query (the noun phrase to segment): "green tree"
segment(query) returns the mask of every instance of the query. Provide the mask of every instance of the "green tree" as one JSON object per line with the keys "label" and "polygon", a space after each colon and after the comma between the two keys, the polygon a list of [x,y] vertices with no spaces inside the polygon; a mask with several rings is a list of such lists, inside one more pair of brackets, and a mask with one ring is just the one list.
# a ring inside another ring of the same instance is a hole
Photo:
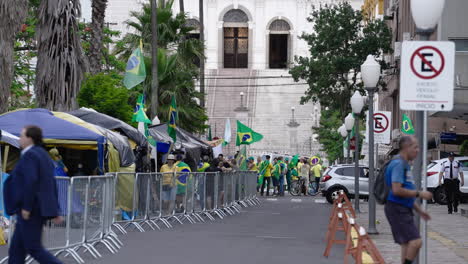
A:
{"label": "green tree", "polygon": [[464,140],[460,147],[460,155],[463,156],[468,156],[468,140]]}
{"label": "green tree", "polygon": [[114,117],[130,124],[132,118],[133,110],[132,106],[129,103],[129,92],[122,84],[122,76],[117,73],[101,73],[88,77],[83,83],[78,98],[78,102],[80,107],[92,108],[97,111]]}
{"label": "green tree", "polygon": [[[186,26],[187,16],[183,13],[174,14],[172,8],[174,0],[166,1],[164,8],[161,1],[158,5],[158,63],[159,99],[158,117],[165,123],[168,118],[168,109],[172,95],[176,96],[179,114],[179,121],[178,126],[191,132],[203,132],[206,128],[205,122],[207,118],[205,110],[196,103],[203,95],[195,90],[195,81],[199,76],[200,71],[195,64],[196,58],[202,58],[203,44],[197,39],[185,38],[193,28]],[[135,88],[144,91],[147,95],[151,94],[151,61],[148,56],[151,52],[151,10],[149,4],[143,4],[141,11],[131,13],[132,19],[126,22],[131,32],[125,35],[122,40],[117,43],[115,53],[123,60],[127,60],[134,49],[140,45],[140,40],[143,42],[147,79],[141,86]]]}
{"label": "green tree", "polygon": [[104,31],[105,13],[107,6],[108,0],[92,0],[92,18],[91,29],[90,54],[89,58],[90,68],[90,73],[95,74],[102,70],[103,60],[103,55]]}
{"label": "green tree", "polygon": [[[325,5],[314,9],[308,21],[313,24],[313,33],[309,34],[305,33],[300,37],[308,43],[310,53],[308,57],[296,57],[296,66],[289,70],[295,81],[305,80],[309,85],[308,89],[301,99],[302,104],[310,101],[319,102],[324,107],[339,110],[341,120],[350,110],[349,99],[356,89],[363,94],[364,90],[362,85],[357,78],[360,70],[360,66],[370,53],[378,58],[382,55],[391,51],[391,32],[382,20],[371,20],[365,21],[361,12],[353,9],[349,3],[345,2],[334,5]],[[388,68],[387,64],[381,59],[382,70]],[[383,80],[378,86],[383,88]]]}
{"label": "green tree", "polygon": [[343,139],[341,135],[337,132],[337,128],[342,125],[342,121],[340,117],[340,113],[338,111],[328,110],[321,110],[320,125],[319,127],[314,127],[313,129],[318,135],[318,139],[321,144],[323,150],[326,154],[328,160],[332,163],[342,157],[343,157]]}

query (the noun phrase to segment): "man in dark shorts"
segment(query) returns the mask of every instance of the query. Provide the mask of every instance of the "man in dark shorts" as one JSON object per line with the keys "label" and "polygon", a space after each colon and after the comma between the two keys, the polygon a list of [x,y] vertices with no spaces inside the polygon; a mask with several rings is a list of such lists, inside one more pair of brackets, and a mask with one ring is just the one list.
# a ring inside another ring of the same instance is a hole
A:
{"label": "man in dark shorts", "polygon": [[385,172],[386,184],[391,187],[385,206],[385,213],[390,225],[395,242],[401,246],[401,258],[403,264],[411,264],[418,254],[422,244],[419,232],[414,221],[413,209],[425,220],[430,220],[430,216],[427,212],[423,211],[415,201],[418,198],[428,200],[432,198],[432,193],[425,191],[417,191],[414,182],[413,176],[409,162],[413,161],[416,157],[419,151],[419,147],[416,139],[411,136],[403,136],[399,142],[399,147],[400,151],[398,156],[391,161]]}

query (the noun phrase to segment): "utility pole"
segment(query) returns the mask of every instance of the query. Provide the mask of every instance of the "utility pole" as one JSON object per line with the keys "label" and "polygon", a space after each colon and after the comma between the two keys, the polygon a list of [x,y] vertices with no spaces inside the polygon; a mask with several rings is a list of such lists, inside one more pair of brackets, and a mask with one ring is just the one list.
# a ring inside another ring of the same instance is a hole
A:
{"label": "utility pole", "polygon": [[151,30],[152,34],[151,43],[152,68],[151,92],[151,110],[152,118],[156,117],[157,115],[159,100],[159,96],[158,67],[157,55],[158,53],[158,35],[157,12],[157,0],[151,0]]}
{"label": "utility pole", "polygon": [[204,108],[205,106],[205,56],[204,29],[204,4],[203,0],[199,0],[200,31],[200,40],[203,46],[202,54],[202,58],[200,58],[200,92],[202,96],[201,100],[200,101],[200,106]]}

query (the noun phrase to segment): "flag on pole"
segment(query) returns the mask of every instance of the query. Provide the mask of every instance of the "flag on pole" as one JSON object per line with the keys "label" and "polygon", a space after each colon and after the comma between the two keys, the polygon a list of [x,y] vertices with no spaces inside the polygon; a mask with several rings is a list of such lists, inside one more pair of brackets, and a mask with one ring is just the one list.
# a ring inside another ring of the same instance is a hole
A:
{"label": "flag on pole", "polygon": [[250,145],[251,144],[259,141],[263,139],[263,135],[260,134],[254,131],[250,128],[246,126],[239,121],[237,121],[237,133],[236,146],[240,146],[242,144]]}
{"label": "flag on pole", "polygon": [[297,166],[297,165],[299,161],[299,155],[296,154],[292,159],[290,163],[289,164],[289,168],[291,169]]}
{"label": "flag on pole", "polygon": [[238,155],[236,159],[237,165],[238,165],[240,170],[242,171],[246,171],[247,169],[247,162],[246,146],[242,147],[241,147]]}
{"label": "flag on pole", "polygon": [[226,120],[224,135],[224,141],[223,146],[228,145],[231,141],[231,136],[232,138],[231,131],[231,127],[230,120],[229,118],[227,119]]}
{"label": "flag on pole", "polygon": [[171,104],[169,110],[169,118],[167,131],[170,137],[173,139],[174,143],[175,143],[177,138],[176,133],[176,122],[178,118],[177,108],[176,103],[176,99],[174,95],[173,95],[171,100]]}
{"label": "flag on pole", "polygon": [[123,81],[124,85],[128,90],[143,82],[146,78],[146,70],[144,62],[144,57],[142,53],[143,48],[142,47],[142,43],[140,39],[140,47],[134,50],[129,59],[127,63],[125,76]]}
{"label": "flag on pole", "polygon": [[132,119],[132,122],[138,122],[138,130],[142,133],[144,134],[151,146],[156,146],[156,142],[150,134],[149,132],[148,125],[152,123],[150,119],[146,116],[145,99],[144,94],[140,94],[138,98]]}
{"label": "flag on pole", "polygon": [[402,133],[410,135],[413,135],[415,132],[411,119],[405,114],[403,114],[402,121],[402,125],[401,129]]}
{"label": "flag on pole", "polygon": [[145,110],[145,99],[144,94],[140,94],[138,97],[136,105],[132,119],[132,122],[141,122],[145,123],[150,124],[152,123],[150,119],[147,116]]}

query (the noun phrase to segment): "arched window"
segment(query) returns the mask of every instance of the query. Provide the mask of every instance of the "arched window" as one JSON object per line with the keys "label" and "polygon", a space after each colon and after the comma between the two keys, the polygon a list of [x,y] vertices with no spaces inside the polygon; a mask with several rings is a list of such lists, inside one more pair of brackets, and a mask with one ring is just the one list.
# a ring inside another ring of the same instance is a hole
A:
{"label": "arched window", "polygon": [[223,20],[224,22],[239,23],[247,23],[249,19],[245,12],[239,9],[232,9],[225,14]]}
{"label": "arched window", "polygon": [[249,40],[248,17],[245,12],[239,9],[234,9],[229,11],[225,14],[223,18],[224,26],[224,68],[248,68],[248,52]]}
{"label": "arched window", "polygon": [[291,29],[289,23],[284,20],[280,19],[276,19],[278,20],[273,21],[270,25],[269,29],[270,31],[279,32],[289,32]]}
{"label": "arched window", "polygon": [[288,22],[282,19],[276,19],[270,24],[269,29],[269,55],[269,68],[287,68],[289,58],[290,40],[290,33],[291,27]]}

